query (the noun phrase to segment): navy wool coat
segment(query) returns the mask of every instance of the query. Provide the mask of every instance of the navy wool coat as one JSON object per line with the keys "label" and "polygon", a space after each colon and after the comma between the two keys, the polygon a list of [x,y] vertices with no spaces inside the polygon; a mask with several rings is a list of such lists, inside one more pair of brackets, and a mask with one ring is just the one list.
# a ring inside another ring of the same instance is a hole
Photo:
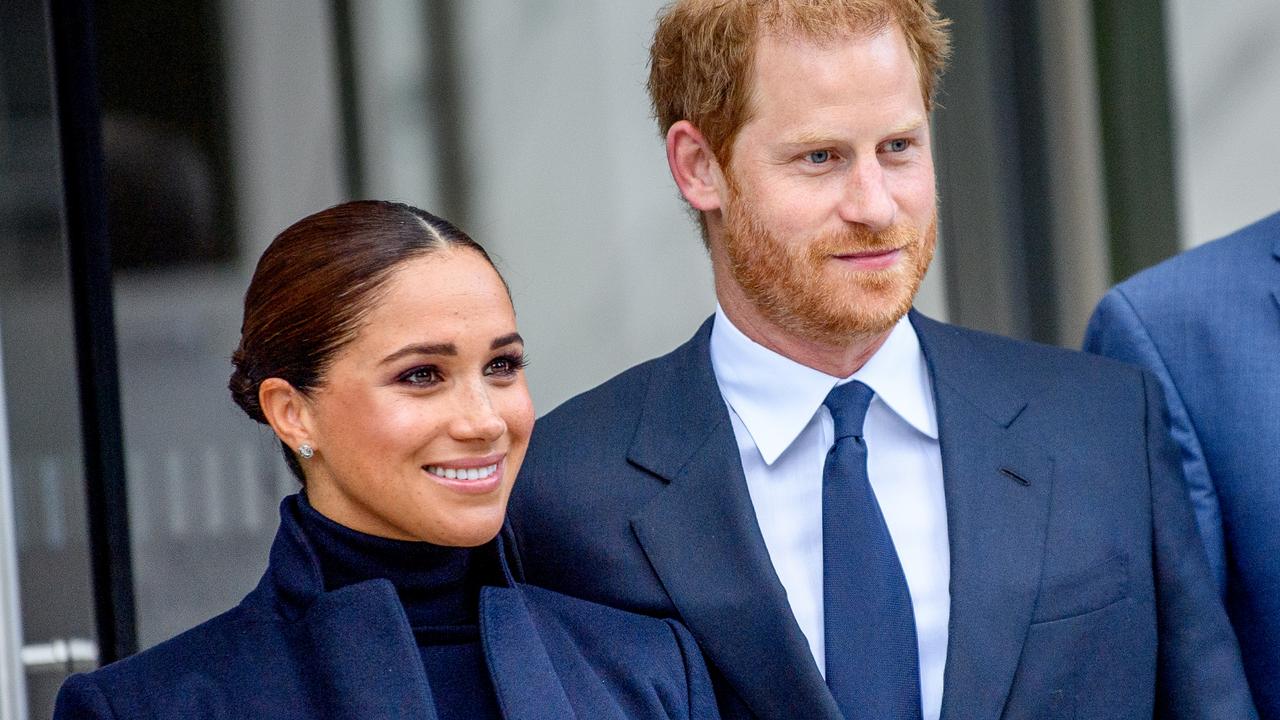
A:
{"label": "navy wool coat", "polygon": [[[257,587],[237,607],[147,651],[89,673],[70,677],[60,692],[54,718],[206,719],[259,718],[434,719],[436,715],[423,663],[403,608],[390,581],[377,579],[326,592],[309,540],[286,518],[273,544],[268,570]],[[636,615],[513,582],[504,565],[507,586],[483,588],[479,615],[481,641],[502,717],[515,720],[658,718],[716,718],[715,700],[700,652],[688,633],[677,623]]]}

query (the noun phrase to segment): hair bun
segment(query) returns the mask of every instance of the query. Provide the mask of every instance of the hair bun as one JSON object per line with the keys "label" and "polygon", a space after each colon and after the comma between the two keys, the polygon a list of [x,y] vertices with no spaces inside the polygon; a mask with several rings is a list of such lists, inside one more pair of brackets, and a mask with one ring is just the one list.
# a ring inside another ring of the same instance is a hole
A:
{"label": "hair bun", "polygon": [[268,424],[259,402],[258,392],[260,381],[253,378],[253,374],[246,366],[243,349],[237,348],[231,358],[234,369],[229,379],[228,386],[234,402],[252,419],[263,424]]}

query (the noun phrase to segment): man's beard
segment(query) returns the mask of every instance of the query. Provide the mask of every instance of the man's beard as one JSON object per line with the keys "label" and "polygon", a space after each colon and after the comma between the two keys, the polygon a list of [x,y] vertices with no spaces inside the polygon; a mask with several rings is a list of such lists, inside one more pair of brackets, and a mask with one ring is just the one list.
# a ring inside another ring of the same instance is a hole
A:
{"label": "man's beard", "polygon": [[[776,327],[805,340],[826,345],[844,346],[859,336],[874,336],[887,332],[909,310],[934,253],[937,223],[936,213],[924,232],[899,224],[877,232],[858,224],[817,238],[780,238],[768,230],[750,203],[735,193],[733,206],[725,211],[723,240],[732,277],[758,312]],[[885,251],[901,248],[903,256],[892,267],[881,270],[855,270],[832,256]]]}

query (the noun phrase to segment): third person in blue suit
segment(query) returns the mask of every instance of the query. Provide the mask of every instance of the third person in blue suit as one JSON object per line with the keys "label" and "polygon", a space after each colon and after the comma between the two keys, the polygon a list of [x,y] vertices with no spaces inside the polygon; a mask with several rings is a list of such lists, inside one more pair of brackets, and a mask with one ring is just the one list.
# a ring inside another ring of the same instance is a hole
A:
{"label": "third person in blue suit", "polygon": [[1209,557],[1242,649],[1245,669],[1263,720],[1280,720],[1280,216],[1279,212],[1233,234],[1177,256],[1118,285],[1100,303],[1086,332],[1085,349],[1146,367],[1156,374],[1164,389],[1171,426]]}
{"label": "third person in blue suit", "polygon": [[688,343],[571,400],[539,421],[513,500],[512,520],[528,581],[603,603],[683,621],[705,650],[723,714],[732,718],[912,720],[1254,718],[1236,644],[1213,584],[1165,422],[1159,383],[1151,374],[1107,359],[1022,343],[935,322],[909,309],[934,250],[938,215],[928,114],[947,47],[946,22],[923,0],[730,2],[679,0],[660,17],[651,53],[649,85],[674,179],[705,229],[719,307]]}

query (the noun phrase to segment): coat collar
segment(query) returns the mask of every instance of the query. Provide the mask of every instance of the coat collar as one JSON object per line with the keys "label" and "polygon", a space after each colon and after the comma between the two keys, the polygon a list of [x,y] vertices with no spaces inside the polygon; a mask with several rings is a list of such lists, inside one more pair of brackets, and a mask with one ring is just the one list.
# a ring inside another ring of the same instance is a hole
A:
{"label": "coat collar", "polygon": [[[433,720],[437,718],[428,681],[412,629],[391,581],[377,578],[325,592],[318,558],[296,517],[298,497],[290,495],[280,503],[281,522],[270,552],[268,570],[255,590],[241,603],[246,612],[276,615],[299,628],[307,656],[319,666],[317,694],[324,698],[329,717],[376,720],[411,717]],[[555,688],[560,686],[523,603],[515,610],[491,611],[484,599],[489,591],[500,590],[518,596],[504,550],[504,531],[493,541],[507,588],[485,588],[480,609],[481,637],[494,686],[500,697],[518,691],[527,694],[531,682],[546,683],[548,671]],[[528,653],[528,669],[513,668],[512,649],[494,650],[484,629],[502,625],[503,640],[520,646],[521,657]],[[519,703],[504,708],[505,718],[524,720],[571,716],[571,712],[549,715]],[[506,621],[519,618],[519,609],[524,611],[524,619],[506,627]],[[494,661],[495,653],[501,661],[501,671]]]}
{"label": "coat collar", "polygon": [[[298,518],[300,497],[292,495],[283,499],[280,505],[280,524],[270,551],[268,570],[259,586],[258,594],[269,595],[277,612],[294,621],[309,612],[313,605],[332,593],[326,593],[319,559]],[[505,586],[514,585],[512,570],[509,563],[510,553],[506,550],[508,530],[505,526],[502,532],[484,548],[496,554]],[[359,583],[349,587],[386,586],[395,595],[391,582],[382,578]]]}

